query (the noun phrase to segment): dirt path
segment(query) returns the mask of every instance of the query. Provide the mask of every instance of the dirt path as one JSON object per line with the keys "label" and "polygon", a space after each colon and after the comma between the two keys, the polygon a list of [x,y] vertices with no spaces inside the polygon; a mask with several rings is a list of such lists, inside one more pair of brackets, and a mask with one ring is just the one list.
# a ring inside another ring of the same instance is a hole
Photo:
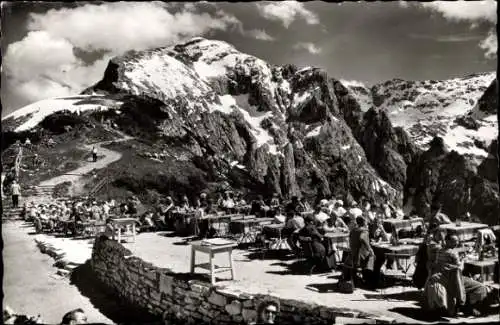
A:
{"label": "dirt path", "polygon": [[91,161],[87,161],[84,165],[63,175],[41,182],[38,186],[54,186],[66,182],[72,182],[72,185],[69,192],[76,195],[82,187],[80,180],[84,175],[88,174],[94,170],[105,168],[112,163],[119,160],[122,156],[122,154],[118,152],[102,147],[114,142],[121,142],[129,140],[133,138],[122,134],[122,139],[106,141],[85,145],[84,148],[90,151],[95,146],[97,150],[98,156],[105,156],[95,162]]}
{"label": "dirt path", "polygon": [[3,304],[9,306],[17,313],[36,316],[40,314],[45,324],[58,324],[65,312],[77,308],[83,308],[90,322],[97,322],[111,324],[114,323],[94,306],[91,301],[80,293],[77,287],[70,284],[68,279],[54,276],[58,268],[53,267],[54,260],[50,256],[41,254],[34,240],[28,233],[33,232],[34,228],[19,221],[3,223],[2,228],[4,273],[3,282],[4,299]]}

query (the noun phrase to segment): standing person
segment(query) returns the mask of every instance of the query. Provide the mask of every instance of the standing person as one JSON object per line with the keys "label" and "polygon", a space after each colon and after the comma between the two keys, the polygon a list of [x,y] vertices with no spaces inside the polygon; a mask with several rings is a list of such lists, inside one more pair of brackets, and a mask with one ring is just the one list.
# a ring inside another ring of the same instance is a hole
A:
{"label": "standing person", "polygon": [[12,196],[12,200],[13,208],[18,208],[19,202],[19,198],[21,189],[19,184],[18,184],[16,180],[13,180],[11,187]]}
{"label": "standing person", "polygon": [[95,146],[94,146],[92,150],[92,154],[93,162],[96,162],[97,160],[97,150]]}
{"label": "standing person", "polygon": [[[355,271],[358,267],[362,269],[363,282],[373,290],[377,284],[373,275],[375,255],[370,245],[369,238],[369,232],[366,226],[366,220],[362,217],[356,217],[356,226],[350,233],[350,241],[351,253],[348,259],[348,263],[352,266]],[[347,274],[347,277],[352,277],[354,274]]]}

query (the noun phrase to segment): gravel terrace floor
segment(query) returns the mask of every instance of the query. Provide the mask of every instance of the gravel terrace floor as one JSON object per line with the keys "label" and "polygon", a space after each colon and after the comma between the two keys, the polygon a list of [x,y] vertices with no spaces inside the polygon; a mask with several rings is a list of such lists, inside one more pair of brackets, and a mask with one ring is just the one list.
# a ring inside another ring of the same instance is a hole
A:
{"label": "gravel terrace floor", "polygon": [[[343,294],[334,292],[334,285],[338,280],[338,273],[316,274],[310,276],[296,271],[302,263],[295,258],[286,258],[282,255],[269,255],[262,259],[260,254],[247,250],[234,249],[233,254],[236,280],[229,281],[222,279],[216,284],[224,286],[226,290],[239,292],[272,294],[285,299],[296,299],[321,305],[348,308],[392,318],[399,322],[412,323],[423,323],[442,322],[457,323],[498,322],[499,315],[480,318],[468,318],[429,320],[419,305],[421,292],[414,288],[393,287],[377,292],[358,289],[352,294]],[[119,313],[120,306],[106,306],[112,297],[103,296],[98,299],[88,299],[83,290],[79,290],[66,279],[58,279],[54,276],[57,270],[49,256],[39,252],[34,239],[44,239],[57,249],[74,251],[73,245],[69,246],[66,238],[56,238],[51,235],[33,235],[34,228],[21,221],[3,223],[2,233],[4,244],[4,257],[5,272],[3,281],[4,293],[4,303],[10,306],[17,312],[31,314],[41,313],[44,320],[49,323],[58,322],[64,313],[73,308],[82,307],[87,313],[89,321],[111,323],[110,319],[117,321],[113,315]],[[183,238],[175,236],[168,232],[138,234],[135,243],[123,243],[133,254],[146,261],[161,267],[169,268],[176,272],[188,272],[190,267],[190,247]],[[78,252],[90,252],[83,248],[89,246],[89,240],[71,240],[83,246]],[[216,255],[216,264],[227,265],[227,255]],[[197,253],[197,263],[208,261],[208,257],[201,253]],[[67,258],[72,259],[76,255],[66,252]],[[308,290],[306,286],[316,287],[318,291]]]}
{"label": "gravel terrace floor", "polygon": [[[392,287],[379,291],[367,291],[359,288],[352,294],[345,294],[334,292],[334,285],[338,280],[339,272],[324,274],[302,275],[293,271],[301,263],[295,258],[283,258],[276,254],[273,259],[271,253],[262,260],[260,254],[246,250],[234,249],[233,254],[236,280],[230,281],[223,281],[224,273],[220,274],[221,281],[216,283],[230,290],[240,291],[251,294],[256,293],[272,294],[287,299],[298,299],[315,303],[319,305],[344,307],[393,318],[399,322],[412,323],[431,323],[425,317],[419,304],[419,300],[422,293],[415,288]],[[169,268],[176,272],[190,272],[190,247],[183,238],[176,237],[166,231],[156,233],[144,233],[137,236],[135,243],[125,243],[124,246],[131,250],[138,257],[157,266]],[[440,322],[470,322],[499,321],[499,315],[494,315],[486,318],[477,318],[441,319]],[[228,266],[228,254],[217,254],[215,259],[217,265]],[[196,254],[196,263],[208,262],[208,255],[201,253]],[[305,286],[313,286],[320,291],[309,290]],[[205,272],[198,268],[196,272]],[[227,272],[227,279],[231,276]]]}

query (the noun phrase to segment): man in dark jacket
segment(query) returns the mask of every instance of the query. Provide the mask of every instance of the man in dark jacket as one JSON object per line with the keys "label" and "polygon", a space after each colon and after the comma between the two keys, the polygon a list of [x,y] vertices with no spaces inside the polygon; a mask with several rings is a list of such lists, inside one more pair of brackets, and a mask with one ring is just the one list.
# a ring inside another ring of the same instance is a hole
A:
{"label": "man in dark jacket", "polygon": [[355,269],[361,267],[364,283],[372,288],[376,286],[376,282],[373,275],[375,255],[373,250],[370,245],[369,238],[369,233],[364,217],[356,217],[356,227],[350,231],[350,243],[351,253],[348,262]]}

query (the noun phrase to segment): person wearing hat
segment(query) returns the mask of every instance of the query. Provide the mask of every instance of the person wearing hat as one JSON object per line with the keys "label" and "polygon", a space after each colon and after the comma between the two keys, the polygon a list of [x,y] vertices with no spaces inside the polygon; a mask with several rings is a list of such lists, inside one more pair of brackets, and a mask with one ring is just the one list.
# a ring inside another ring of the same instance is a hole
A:
{"label": "person wearing hat", "polygon": [[355,218],[359,217],[363,215],[363,210],[359,208],[357,203],[356,201],[352,201],[351,206],[350,210],[349,208],[349,213]]}
{"label": "person wearing hat", "polygon": [[300,250],[297,244],[298,240],[298,235],[301,229],[305,227],[305,222],[303,217],[299,213],[293,212],[289,212],[287,215],[286,225],[282,232],[283,236],[286,237],[287,242],[292,250],[298,253]]}
{"label": "person wearing hat", "polygon": [[341,218],[347,213],[346,209],[344,209],[343,205],[343,201],[341,200],[336,200],[334,205],[333,212],[337,217]]}
{"label": "person wearing hat", "polygon": [[324,244],[324,238],[316,226],[316,221],[314,216],[305,216],[305,227],[299,231],[299,236],[306,238],[311,238],[312,260],[313,265],[320,268],[326,266],[323,262],[324,262],[327,254],[327,250]]}
{"label": "person wearing hat", "polygon": [[316,214],[314,216],[315,220],[318,224],[322,225],[329,219],[328,210],[327,206],[325,205],[329,202],[328,201],[326,202],[322,202],[324,203],[319,206],[318,206],[316,210]]}
{"label": "person wearing hat", "polygon": [[[366,221],[363,217],[359,216],[355,220],[356,224],[355,228],[351,230],[349,237],[351,252],[348,258],[347,264],[352,266],[354,270],[359,267],[362,271],[362,276],[364,284],[371,289],[375,288],[378,284],[373,275],[375,256],[374,252],[370,245],[368,229],[366,225]],[[353,275],[346,268],[346,277],[352,277]]]}

